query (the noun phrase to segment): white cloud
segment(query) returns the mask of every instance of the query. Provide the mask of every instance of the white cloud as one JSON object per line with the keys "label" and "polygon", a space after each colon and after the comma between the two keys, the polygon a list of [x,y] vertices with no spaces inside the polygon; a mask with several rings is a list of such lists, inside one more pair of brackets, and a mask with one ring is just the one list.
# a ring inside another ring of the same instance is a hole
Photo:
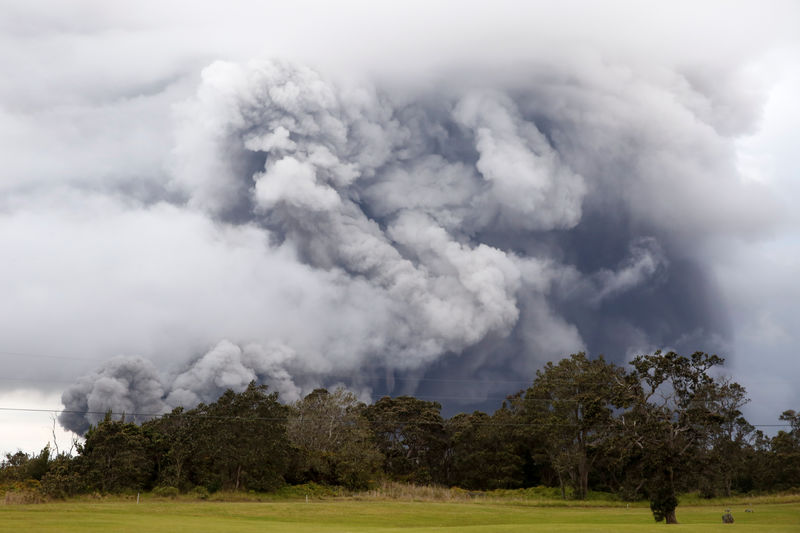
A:
{"label": "white cloud", "polygon": [[55,452],[57,445],[60,452],[69,452],[75,435],[63,429],[56,421],[57,411],[63,408],[59,392],[44,392],[38,389],[25,387],[8,391],[0,391],[0,404],[3,408],[0,412],[0,427],[4,428],[0,436],[0,454],[23,452],[29,454],[40,452],[49,442],[51,446],[51,451]]}

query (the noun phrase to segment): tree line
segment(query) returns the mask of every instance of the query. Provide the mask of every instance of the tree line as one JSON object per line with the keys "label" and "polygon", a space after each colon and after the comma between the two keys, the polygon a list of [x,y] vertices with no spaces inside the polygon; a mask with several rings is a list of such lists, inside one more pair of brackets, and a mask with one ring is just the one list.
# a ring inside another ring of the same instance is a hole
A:
{"label": "tree line", "polygon": [[778,491],[800,486],[800,413],[785,411],[781,416],[789,428],[770,438],[745,420],[740,409],[749,401],[744,387],[713,372],[724,360],[699,351],[688,357],[657,351],[651,355],[637,356],[627,368],[579,353],[539,369],[530,387],[508,397],[493,414],[478,411],[443,419],[439,403],[408,396],[384,397],[367,406],[349,391],[317,389],[294,404],[284,405],[265,386],[252,383],[242,392],[227,391],[215,402],[187,410],[180,408],[139,425],[108,413],[102,421],[91,427],[73,453],[51,453],[49,445],[38,454],[8,454],[0,464],[0,483],[36,480],[44,493],[55,498],[90,492],[110,493],[168,487],[174,491],[273,490],[285,484],[318,483],[360,490],[382,479],[413,483],[455,486],[474,491],[541,486],[559,487],[563,498],[585,499],[591,491],[611,492],[626,500],[649,499],[655,519],[676,522],[677,494],[694,490],[708,497],[760,491]]}

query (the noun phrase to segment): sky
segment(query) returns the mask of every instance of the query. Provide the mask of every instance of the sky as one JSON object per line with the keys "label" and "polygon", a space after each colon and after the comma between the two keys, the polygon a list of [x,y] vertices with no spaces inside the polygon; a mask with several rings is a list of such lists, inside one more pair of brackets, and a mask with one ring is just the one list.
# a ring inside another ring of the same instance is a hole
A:
{"label": "sky", "polygon": [[400,2],[230,2],[215,7],[186,2],[138,2],[134,9],[103,2],[16,2],[4,2],[0,31],[0,251],[0,452],[36,451],[52,440],[63,450],[108,408],[137,419],[215,398],[227,388],[240,389],[255,378],[291,402],[319,386],[347,386],[367,402],[385,394],[413,394],[442,403],[444,413],[497,408],[506,395],[526,387],[542,364],[582,350],[620,364],[657,349],[715,352],[727,359],[722,371],[749,391],[748,420],[773,433],[781,411],[800,408],[800,367],[792,349],[799,342],[800,258],[800,104],[800,37],[795,29],[800,10],[795,2]]}

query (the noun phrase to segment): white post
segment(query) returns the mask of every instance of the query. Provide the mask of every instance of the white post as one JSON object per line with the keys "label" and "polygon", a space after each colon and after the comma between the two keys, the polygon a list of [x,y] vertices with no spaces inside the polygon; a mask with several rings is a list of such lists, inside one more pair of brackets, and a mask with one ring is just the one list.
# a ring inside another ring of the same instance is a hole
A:
{"label": "white post", "polygon": [[137,505],[139,504],[139,500],[140,494],[141,493],[137,492]]}

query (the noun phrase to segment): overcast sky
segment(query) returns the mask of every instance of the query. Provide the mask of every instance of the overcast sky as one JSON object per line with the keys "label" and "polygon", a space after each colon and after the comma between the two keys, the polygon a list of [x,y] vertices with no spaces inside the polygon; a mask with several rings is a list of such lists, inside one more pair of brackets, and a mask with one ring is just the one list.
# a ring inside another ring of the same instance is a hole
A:
{"label": "overcast sky", "polygon": [[[800,408],[800,368],[793,350],[800,340],[800,283],[800,155],[800,41],[797,2],[405,2],[393,4],[369,2],[228,2],[216,8],[185,2],[138,2],[135,8],[103,2],[10,2],[0,20],[0,251],[0,451],[38,450],[52,437],[53,413],[7,409],[76,410],[60,422],[78,431],[94,420],[90,410],[151,413],[215,398],[220,391],[258,378],[290,401],[320,385],[345,384],[367,400],[383,393],[413,393],[445,403],[445,412],[499,405],[502,397],[523,387],[543,363],[582,349],[619,363],[657,348],[712,351],[727,358],[724,371],[749,390],[748,420],[756,424],[776,424],[780,411]],[[55,427],[62,449],[71,436]]]}

